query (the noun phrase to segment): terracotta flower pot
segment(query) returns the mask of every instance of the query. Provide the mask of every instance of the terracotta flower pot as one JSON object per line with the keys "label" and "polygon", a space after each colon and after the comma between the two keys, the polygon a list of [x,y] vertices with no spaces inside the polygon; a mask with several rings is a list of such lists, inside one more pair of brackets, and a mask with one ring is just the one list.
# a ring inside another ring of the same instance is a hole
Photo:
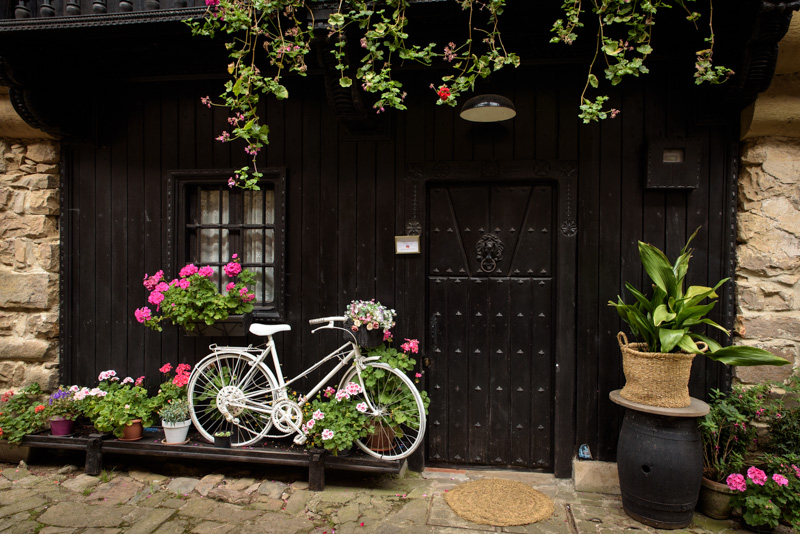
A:
{"label": "terracotta flower pot", "polygon": [[141,419],[136,419],[131,421],[123,427],[123,437],[120,439],[127,441],[132,441],[140,439],[143,437],[143,425]]}
{"label": "terracotta flower pot", "polygon": [[394,448],[395,433],[393,429],[389,426],[380,422],[374,422],[372,425],[373,427],[370,434],[367,439],[366,446],[370,449],[377,452],[385,452],[390,451]]}
{"label": "terracotta flower pot", "polygon": [[719,483],[703,477],[701,484],[700,494],[699,499],[701,512],[707,516],[716,519],[726,519],[730,518],[732,509],[730,503],[731,497],[738,492],[732,490],[724,483]]}

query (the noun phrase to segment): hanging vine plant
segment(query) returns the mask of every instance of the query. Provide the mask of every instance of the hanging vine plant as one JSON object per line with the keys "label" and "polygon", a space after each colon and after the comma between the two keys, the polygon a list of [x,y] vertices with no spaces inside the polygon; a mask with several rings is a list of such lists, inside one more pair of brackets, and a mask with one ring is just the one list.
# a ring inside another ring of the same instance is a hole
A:
{"label": "hanging vine plant", "polygon": [[[272,95],[280,100],[289,97],[281,78],[287,71],[304,76],[307,70],[306,55],[311,51],[311,41],[323,34],[333,41],[340,86],[348,87],[357,82],[364,91],[375,94],[374,111],[379,114],[390,108],[405,110],[406,93],[401,82],[393,76],[393,69],[408,62],[440,67],[445,63],[451,70],[431,86],[438,104],[455,106],[463,93],[474,90],[475,82],[506,66],[520,66],[520,57],[506,49],[501,36],[500,21],[507,1],[523,2],[532,0],[454,0],[467,14],[466,38],[459,42],[412,44],[409,35],[411,21],[407,12],[413,0],[340,0],[325,20],[315,21],[315,14],[323,4],[313,0],[205,0],[208,8],[201,21],[187,21],[194,35],[213,37],[224,33],[230,62],[227,67],[230,77],[216,102],[207,96],[201,99],[204,105],[228,107],[230,127],[216,138],[219,142],[243,141],[251,162],[229,178],[229,186],[256,190],[261,176],[257,164],[257,155],[269,140],[269,129],[259,116],[258,104],[262,95]],[[587,92],[600,87],[600,78],[596,73],[600,57],[605,61],[604,78],[614,86],[626,76],[646,73],[645,59],[652,53],[651,40],[652,30],[658,10],[675,6],[685,10],[689,21],[696,26],[701,16],[687,8],[686,3],[695,0],[591,0],[590,12],[598,21],[597,44],[580,101],[579,116],[585,123],[616,116],[617,110],[605,108],[608,96],[599,95],[590,100]],[[565,0],[562,6],[563,17],[554,22],[552,42],[574,43],[587,15],[580,0]],[[707,48],[696,53],[696,82],[720,83],[733,73],[730,69],[712,65],[714,40],[710,5]],[[357,65],[348,64],[345,49],[351,41],[361,52]],[[262,72],[259,66],[264,53],[267,57],[269,72]],[[619,27],[623,35],[615,36]]]}

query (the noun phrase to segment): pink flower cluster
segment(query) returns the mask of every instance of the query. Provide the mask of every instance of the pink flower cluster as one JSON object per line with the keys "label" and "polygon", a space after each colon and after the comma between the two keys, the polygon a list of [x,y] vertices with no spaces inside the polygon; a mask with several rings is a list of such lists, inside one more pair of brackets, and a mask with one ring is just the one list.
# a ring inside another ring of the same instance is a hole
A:
{"label": "pink flower cluster", "polygon": [[108,370],[100,373],[98,377],[98,381],[103,381],[111,379],[115,379],[118,380],[118,378],[116,378],[116,371],[112,370]]}
{"label": "pink flower cluster", "polygon": [[763,486],[767,480],[767,476],[764,471],[753,466],[748,469],[747,473],[747,477],[753,481],[753,483],[758,485]]}
{"label": "pink flower cluster", "polygon": [[[175,369],[176,376],[172,379],[172,383],[179,387],[187,386],[190,376],[191,366],[181,362]],[[172,367],[170,363],[167,363],[158,370],[163,374],[167,374],[172,371]]]}
{"label": "pink flower cluster", "polygon": [[418,353],[419,349],[419,341],[416,339],[406,339],[406,343],[401,344],[401,349],[405,352]]}
{"label": "pink flower cluster", "polygon": [[146,307],[141,307],[143,308],[136,309],[134,313],[136,319],[139,323],[143,323],[152,318],[150,309]]}
{"label": "pink flower cluster", "polygon": [[746,482],[744,476],[738,473],[735,473],[728,476],[726,480],[728,487],[732,490],[743,492],[746,491]]}

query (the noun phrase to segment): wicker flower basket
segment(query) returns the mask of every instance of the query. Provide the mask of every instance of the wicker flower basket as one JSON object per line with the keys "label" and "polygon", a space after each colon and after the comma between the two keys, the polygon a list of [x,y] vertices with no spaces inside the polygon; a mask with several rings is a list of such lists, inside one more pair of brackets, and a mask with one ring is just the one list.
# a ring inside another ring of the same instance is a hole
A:
{"label": "wicker flower basket", "polygon": [[629,343],[625,334],[621,331],[617,336],[623,359],[623,367],[626,383],[620,393],[621,397],[632,402],[652,406],[670,408],[680,408],[689,406],[691,402],[688,387],[692,363],[695,354],[683,352],[673,353],[664,353],[644,352],[648,346],[644,343]]}

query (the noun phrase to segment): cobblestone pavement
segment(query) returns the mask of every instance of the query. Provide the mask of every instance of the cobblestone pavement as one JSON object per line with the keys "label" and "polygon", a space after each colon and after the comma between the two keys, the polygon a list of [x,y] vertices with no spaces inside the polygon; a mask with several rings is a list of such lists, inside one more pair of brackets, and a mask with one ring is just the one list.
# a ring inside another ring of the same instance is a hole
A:
{"label": "cobblestone pavement", "polygon": [[[572,481],[556,479],[551,475],[510,471],[459,471],[431,470],[399,476],[378,476],[328,471],[325,492],[310,492],[302,471],[261,467],[256,471],[235,470],[227,466],[191,465],[148,462],[108,464],[100,476],[86,476],[79,467],[51,461],[47,464],[0,464],[0,532],[14,534],[30,533],[51,534],[112,534],[122,532],[134,534],[224,534],[230,532],[247,534],[286,533],[340,534],[407,533],[462,534],[489,532],[574,534],[579,533],[608,533],[634,530],[658,532],[624,515],[619,496],[575,492]],[[460,483],[486,477],[514,479],[531,485],[554,499],[556,513],[548,520],[527,526],[496,528],[465,521],[452,512],[442,495]],[[687,530],[662,532],[726,533],[736,531],[736,521],[713,521],[697,513],[693,522]]]}

